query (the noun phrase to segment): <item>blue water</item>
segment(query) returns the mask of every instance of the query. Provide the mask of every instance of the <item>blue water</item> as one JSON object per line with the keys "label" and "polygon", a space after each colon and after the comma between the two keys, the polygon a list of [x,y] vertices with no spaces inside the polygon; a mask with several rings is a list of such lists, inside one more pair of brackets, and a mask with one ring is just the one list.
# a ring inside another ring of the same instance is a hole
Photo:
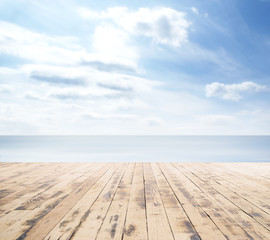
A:
{"label": "blue water", "polygon": [[91,161],[95,162],[102,161],[171,161],[194,162],[255,162],[270,161],[270,136],[0,136],[0,162],[23,161],[31,162],[46,161],[69,161],[80,162]]}

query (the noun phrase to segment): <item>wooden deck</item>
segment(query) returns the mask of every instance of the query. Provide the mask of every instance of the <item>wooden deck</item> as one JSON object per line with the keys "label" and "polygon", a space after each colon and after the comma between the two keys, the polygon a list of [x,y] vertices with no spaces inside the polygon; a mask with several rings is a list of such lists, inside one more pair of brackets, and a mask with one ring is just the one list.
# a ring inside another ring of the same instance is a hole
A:
{"label": "wooden deck", "polygon": [[222,240],[230,239],[235,240],[270,239],[270,163],[0,163],[0,240],[21,239],[45,240],[64,239],[102,240],[106,239],[143,240],[184,240],[211,239]]}

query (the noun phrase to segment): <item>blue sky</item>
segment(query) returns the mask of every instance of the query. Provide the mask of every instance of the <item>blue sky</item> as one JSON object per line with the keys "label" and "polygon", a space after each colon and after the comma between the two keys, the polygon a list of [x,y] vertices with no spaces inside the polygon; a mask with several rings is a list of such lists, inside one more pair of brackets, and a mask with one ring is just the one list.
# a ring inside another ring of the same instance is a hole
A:
{"label": "blue sky", "polygon": [[270,85],[269,81],[270,67],[270,17],[270,0],[245,0],[171,1],[70,1],[1,0],[0,5],[0,134],[6,135],[13,134],[157,134],[195,135],[206,134],[212,135],[227,134],[255,135],[270,134]]}

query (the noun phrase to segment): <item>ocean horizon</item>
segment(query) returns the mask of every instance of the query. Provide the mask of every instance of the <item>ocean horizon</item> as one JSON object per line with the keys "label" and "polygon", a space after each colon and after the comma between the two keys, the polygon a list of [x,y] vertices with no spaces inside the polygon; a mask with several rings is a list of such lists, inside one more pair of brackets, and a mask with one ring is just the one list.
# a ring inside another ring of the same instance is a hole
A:
{"label": "ocean horizon", "polygon": [[0,162],[102,162],[110,162],[114,161],[119,162],[266,162],[270,161],[270,136],[172,136],[123,136],[98,136],[94,136],[0,136]]}

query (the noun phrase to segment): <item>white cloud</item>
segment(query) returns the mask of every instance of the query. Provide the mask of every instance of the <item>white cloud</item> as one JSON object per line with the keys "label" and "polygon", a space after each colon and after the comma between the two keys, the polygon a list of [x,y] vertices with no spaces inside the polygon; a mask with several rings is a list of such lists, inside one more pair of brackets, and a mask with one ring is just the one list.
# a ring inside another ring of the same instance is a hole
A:
{"label": "white cloud", "polygon": [[205,124],[211,126],[215,125],[219,125],[223,126],[234,123],[237,121],[237,118],[233,116],[229,115],[206,115],[201,117],[201,121]]}
{"label": "white cloud", "polygon": [[22,96],[24,98],[30,100],[46,101],[49,99],[47,99],[42,97],[36,93],[31,91],[27,91],[23,93]]}
{"label": "white cloud", "polygon": [[[269,120],[269,113],[263,116],[263,110],[259,118],[264,120],[259,122],[257,114],[248,113],[242,114],[223,112],[215,102],[196,96],[191,93],[196,87],[192,86],[190,93],[184,90],[178,92],[179,87],[170,84],[170,80],[166,82],[166,88],[162,88],[160,82],[150,80],[138,74],[144,73],[138,61],[145,54],[140,52],[139,44],[149,40],[161,44],[173,46],[180,46],[185,43],[185,47],[173,50],[179,62],[214,62],[215,70],[224,73],[230,73],[240,67],[221,49],[214,52],[188,42],[188,33],[191,24],[186,19],[185,14],[170,8],[141,8],[135,11],[124,8],[111,8],[101,12],[97,12],[86,9],[81,9],[80,15],[86,19],[92,19],[90,28],[83,32],[84,36],[80,35],[76,38],[67,36],[63,37],[35,32],[0,20],[0,53],[28,60],[13,68],[0,67],[0,93],[10,91],[10,94],[1,94],[4,105],[0,105],[0,134],[7,134],[123,134],[220,134],[270,131]],[[254,83],[246,83],[240,84],[233,84],[211,83],[207,88],[207,96],[236,100],[240,99],[246,92],[261,91],[265,87]],[[161,59],[174,57],[166,52],[166,46],[158,45],[164,52],[159,51],[156,57]],[[82,26],[89,26],[89,22]],[[196,14],[196,9],[191,10]],[[140,37],[143,41],[137,41]],[[84,47],[78,44],[83,43]]]}
{"label": "white cloud", "polygon": [[167,8],[163,7],[150,9],[151,8],[140,8],[136,11],[130,11],[125,7],[114,7],[112,8],[108,8],[107,11],[99,12],[94,12],[90,10],[86,9],[79,9],[79,13],[83,18],[94,19],[92,18],[101,19],[112,19],[117,26],[122,28],[126,32],[132,35],[139,36],[144,36],[152,38],[155,42],[163,44],[171,45],[177,47],[187,41],[188,35],[188,29],[191,23],[185,19],[185,13],[177,11],[171,8]]}
{"label": "white cloud", "polygon": [[266,88],[265,86],[249,81],[250,82],[245,82],[238,84],[225,84],[217,82],[214,82],[210,84],[207,84],[205,89],[206,91],[206,96],[209,97],[218,97],[227,100],[237,101],[241,99],[243,94],[246,92],[259,92],[265,90]]}
{"label": "white cloud", "polygon": [[155,117],[150,117],[142,119],[143,122],[147,124],[146,125],[154,127],[155,126],[160,126],[162,123],[162,119]]}
{"label": "white cloud", "polygon": [[[103,53],[99,52],[97,55],[97,53],[93,54],[88,54],[84,55],[82,61],[80,65],[84,66],[88,66],[92,68],[94,68],[101,71],[110,72],[117,72],[136,73],[141,73],[145,72],[143,70],[138,68],[136,61],[132,60],[130,56],[125,58],[115,56],[118,54],[112,55],[111,53],[110,57],[107,53]],[[122,51],[124,49],[122,47],[118,52],[123,55]],[[124,48],[126,48],[125,45]]]}
{"label": "white cloud", "polygon": [[81,55],[84,51],[76,42],[76,39],[71,37],[51,37],[44,34],[41,34],[30,31],[17,25],[2,21],[0,21],[0,53],[14,56],[32,61],[36,63],[64,64],[73,64],[80,61]]}
{"label": "white cloud", "polygon": [[93,51],[89,52],[78,44],[78,38],[67,36],[63,37],[46,35],[31,31],[17,25],[2,21],[0,21],[0,53],[13,56],[27,60],[35,64],[43,64],[56,66],[71,65],[88,65],[89,67],[96,68],[102,71],[131,72],[142,72],[137,65],[138,57],[137,49],[128,44],[128,35],[123,31],[107,25],[98,26],[93,35],[92,43]]}
{"label": "white cloud", "polygon": [[100,18],[100,14],[97,12],[90,9],[80,7],[80,8],[77,9],[78,14],[82,17],[86,19],[96,19]]}
{"label": "white cloud", "polygon": [[139,98],[127,98],[121,97],[123,98],[114,98],[112,102],[112,100],[106,102],[106,103],[103,107],[104,110],[107,111],[112,111],[110,112],[116,111],[125,112],[129,112],[137,110],[144,110],[151,109],[151,105],[150,107],[146,102],[141,101],[143,100]]}
{"label": "white cloud", "polygon": [[0,93],[9,93],[14,89],[10,86],[5,84],[0,84]]}
{"label": "white cloud", "polygon": [[191,7],[192,12],[196,14],[199,14],[199,12],[197,8],[193,7]]}
{"label": "white cloud", "polygon": [[99,97],[112,97],[118,93],[114,91],[102,88],[94,87],[92,87],[88,89],[84,88],[60,88],[51,90],[48,94],[48,96],[59,99],[64,100],[71,99],[75,100],[80,99],[94,98]]}
{"label": "white cloud", "polygon": [[131,91],[137,93],[146,92],[150,91],[155,87],[161,85],[161,82],[150,80],[140,77],[133,76],[121,73],[117,73],[105,72],[92,69],[86,66],[76,66],[72,67],[43,65],[33,64],[25,64],[18,70],[31,77],[32,77],[35,82],[38,82],[58,86],[56,85],[69,86],[83,86],[87,88],[93,87],[100,87],[100,88],[113,90],[121,92]]}
{"label": "white cloud", "polygon": [[116,57],[121,59],[126,59],[130,62],[132,60],[136,60],[139,58],[138,51],[137,49],[129,44],[128,45],[129,39],[129,35],[124,31],[120,29],[118,29],[110,25],[108,25],[102,24],[104,25],[97,26],[93,35],[93,48],[95,52],[103,56],[106,56],[106,58],[114,58]]}
{"label": "white cloud", "polygon": [[118,120],[134,120],[138,118],[136,115],[126,114],[102,114],[94,112],[89,112],[81,114],[81,117],[88,120],[106,120],[110,121],[115,119]]}

